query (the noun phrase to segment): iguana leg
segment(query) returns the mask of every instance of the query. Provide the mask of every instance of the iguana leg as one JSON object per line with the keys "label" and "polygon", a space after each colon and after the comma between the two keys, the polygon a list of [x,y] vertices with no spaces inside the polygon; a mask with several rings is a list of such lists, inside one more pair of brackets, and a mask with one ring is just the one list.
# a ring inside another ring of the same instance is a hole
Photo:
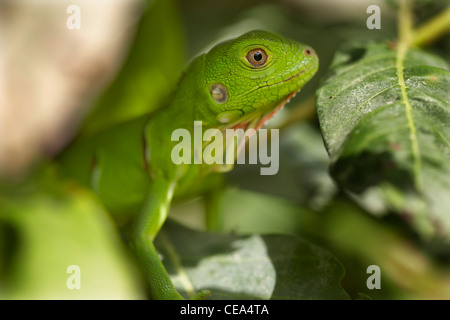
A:
{"label": "iguana leg", "polygon": [[131,246],[139,262],[143,268],[144,276],[148,285],[152,299],[161,300],[176,300],[184,298],[176,291],[168,274],[163,265],[153,244],[153,241],[167,217],[174,189],[174,184],[164,180],[156,179],[151,187],[142,210],[133,223],[130,234]]}

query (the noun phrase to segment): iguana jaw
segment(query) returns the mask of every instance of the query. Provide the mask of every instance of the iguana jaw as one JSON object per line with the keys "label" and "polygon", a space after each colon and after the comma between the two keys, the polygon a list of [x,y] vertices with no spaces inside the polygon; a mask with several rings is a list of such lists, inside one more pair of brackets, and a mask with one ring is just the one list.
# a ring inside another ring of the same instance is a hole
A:
{"label": "iguana jaw", "polygon": [[[243,115],[237,119],[221,127],[222,131],[224,131],[227,129],[245,129],[243,130],[253,129],[256,131],[265,125],[270,119],[274,117],[276,113],[282,109],[286,103],[289,103],[291,98],[295,97],[295,96],[301,89],[301,87],[294,91],[289,94],[277,104],[273,108],[273,105],[266,107],[261,107],[254,111],[247,114]],[[292,82],[293,80],[306,72],[311,71],[307,68],[301,70],[297,73],[290,77],[279,82],[273,83],[268,86],[273,86],[288,82]],[[258,87],[257,90],[258,90],[264,87]],[[254,90],[250,91],[253,92]]]}
{"label": "iguana jaw", "polygon": [[[286,103],[289,103],[291,98],[295,97],[295,95],[301,90],[299,89],[288,95],[278,104],[273,108],[265,108],[261,110],[256,110],[242,117],[236,121],[232,123],[225,125],[220,128],[222,133],[225,140],[227,135],[226,129],[241,129],[248,132],[243,137],[234,147],[236,151],[234,154],[236,159],[238,154],[245,144],[246,140],[250,138],[253,135],[272,118],[274,117],[276,113],[282,109]],[[221,165],[214,167],[213,171],[223,171],[223,172],[231,170],[233,166],[228,165],[226,166]],[[203,144],[203,148],[205,148],[207,144]]]}
{"label": "iguana jaw", "polygon": [[[227,148],[229,147],[226,142],[226,138],[227,134],[226,129],[241,129],[245,131],[253,129],[253,131],[248,132],[236,144],[233,144],[233,149],[235,148],[234,158],[236,159],[238,154],[245,144],[246,140],[253,135],[272,118],[276,115],[275,114],[283,108],[285,104],[290,102],[290,99],[294,97],[301,90],[299,89],[293,92],[288,95],[278,104],[273,108],[265,108],[262,110],[256,110],[244,116],[232,123],[223,126],[219,128],[222,133],[222,136],[224,140],[224,145],[226,146],[225,153],[228,153]],[[234,165],[226,164],[228,165],[214,165],[209,167],[213,169],[211,171],[224,172],[230,171]],[[204,149],[209,143],[204,143],[202,147]]]}
{"label": "iguana jaw", "polygon": [[270,119],[274,117],[276,113],[282,109],[286,103],[289,103],[291,98],[295,97],[296,95],[300,90],[300,89],[296,91],[295,91],[290,94],[277,106],[271,111],[263,115],[260,119],[255,128],[255,130],[257,130],[266,124]]}

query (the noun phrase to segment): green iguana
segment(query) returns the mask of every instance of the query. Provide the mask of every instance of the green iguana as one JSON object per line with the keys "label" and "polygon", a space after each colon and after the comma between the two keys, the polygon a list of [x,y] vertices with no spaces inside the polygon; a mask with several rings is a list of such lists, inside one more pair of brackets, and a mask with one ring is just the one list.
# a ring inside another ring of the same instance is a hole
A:
{"label": "green iguana", "polygon": [[[269,32],[252,31],[237,38],[218,44],[207,53],[199,56],[190,63],[178,83],[169,102],[155,112],[135,119],[74,142],[60,157],[62,170],[66,175],[79,181],[94,190],[109,212],[121,223],[129,220],[128,233],[129,245],[141,267],[153,299],[183,299],[174,287],[153,245],[153,241],[166,219],[173,198],[201,192],[208,192],[212,185],[207,182],[214,180],[224,168],[217,165],[199,164],[175,164],[170,157],[176,142],[170,138],[175,129],[183,128],[192,133],[194,129],[194,121],[201,121],[204,128],[216,128],[223,131],[228,128],[258,129],[311,79],[318,69],[318,57],[312,48]],[[200,150],[193,150],[193,156]],[[226,171],[233,167],[227,166]]]}

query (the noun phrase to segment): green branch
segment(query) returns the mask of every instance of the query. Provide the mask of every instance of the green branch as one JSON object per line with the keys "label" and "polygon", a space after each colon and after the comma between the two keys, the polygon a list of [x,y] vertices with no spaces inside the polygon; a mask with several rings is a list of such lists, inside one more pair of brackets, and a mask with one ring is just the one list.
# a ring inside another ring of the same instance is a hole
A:
{"label": "green branch", "polygon": [[398,16],[398,30],[399,46],[408,47],[411,42],[413,31],[412,32],[413,25],[413,21],[411,4],[409,0],[400,0],[400,4]]}
{"label": "green branch", "polygon": [[424,23],[418,28],[412,32],[412,36],[410,45],[415,46],[425,46],[430,44],[438,39],[444,35],[450,32],[450,5],[444,11],[432,18],[428,21]]}

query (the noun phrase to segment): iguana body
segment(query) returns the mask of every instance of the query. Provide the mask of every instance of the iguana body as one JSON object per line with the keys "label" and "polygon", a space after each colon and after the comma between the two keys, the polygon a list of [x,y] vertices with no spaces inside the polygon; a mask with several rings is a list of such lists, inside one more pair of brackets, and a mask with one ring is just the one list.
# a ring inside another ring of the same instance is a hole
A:
{"label": "iguana body", "polygon": [[120,221],[132,218],[129,236],[131,247],[142,266],[153,299],[177,299],[182,298],[174,288],[153,246],[153,241],[165,220],[173,197],[209,188],[204,179],[212,179],[218,166],[202,164],[174,164],[171,158],[171,151],[177,142],[171,141],[171,136],[175,129],[184,128],[193,133],[195,121],[202,121],[204,128],[259,128],[273,114],[273,110],[282,105],[299,90],[317,71],[318,59],[313,50],[309,47],[268,32],[254,31],[218,45],[209,52],[198,57],[188,66],[178,84],[169,103],[151,115],[144,116],[105,131],[98,135],[75,143],[61,157],[64,171],[93,189],[110,212]]}

